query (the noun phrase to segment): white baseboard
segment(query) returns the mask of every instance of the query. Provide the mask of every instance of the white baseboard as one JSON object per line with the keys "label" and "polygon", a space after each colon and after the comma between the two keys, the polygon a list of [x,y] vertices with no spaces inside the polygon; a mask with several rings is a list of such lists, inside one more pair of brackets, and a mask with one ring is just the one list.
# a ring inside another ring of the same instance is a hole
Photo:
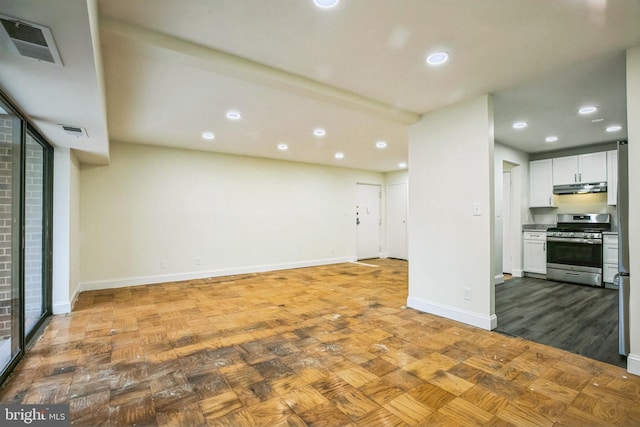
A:
{"label": "white baseboard", "polygon": [[407,306],[423,312],[429,313],[474,326],[487,330],[494,330],[497,326],[497,317],[495,314],[488,316],[454,307],[438,303],[415,297],[409,297],[407,300]]}
{"label": "white baseboard", "polygon": [[524,273],[522,269],[513,269],[512,272],[512,276],[517,277],[524,277]]}
{"label": "white baseboard", "polygon": [[504,283],[504,274],[494,275],[494,284],[500,284]]}
{"label": "white baseboard", "polygon": [[102,280],[81,282],[79,286],[79,292],[95,290],[118,288],[132,286],[162,283],[227,276],[242,274],[247,274],[291,269],[350,262],[357,260],[353,257],[341,257],[339,258],[333,258],[314,260],[309,260],[289,263],[251,266],[193,272],[175,273],[163,275],[144,276]]}
{"label": "white baseboard", "polygon": [[52,312],[54,315],[61,314],[65,314],[70,312],[71,310],[71,303],[68,301],[64,301],[62,302],[57,302],[52,304]]}
{"label": "white baseboard", "polygon": [[639,376],[640,376],[640,355],[630,354],[629,354],[627,358],[627,372],[634,375]]}

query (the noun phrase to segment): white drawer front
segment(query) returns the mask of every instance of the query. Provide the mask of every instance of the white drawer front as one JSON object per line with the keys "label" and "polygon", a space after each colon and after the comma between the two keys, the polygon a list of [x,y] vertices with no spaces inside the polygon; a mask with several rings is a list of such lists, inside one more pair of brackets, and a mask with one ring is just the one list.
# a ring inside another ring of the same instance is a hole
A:
{"label": "white drawer front", "polygon": [[616,264],[604,264],[603,267],[603,281],[606,283],[613,283],[613,279],[616,273],[617,275],[618,271],[618,265]]}
{"label": "white drawer front", "polygon": [[526,240],[537,240],[546,241],[546,232],[544,231],[535,232],[529,231],[525,231],[523,237]]}
{"label": "white drawer front", "polygon": [[618,261],[618,235],[609,235],[605,234],[603,237],[603,265],[608,263],[617,265]]}

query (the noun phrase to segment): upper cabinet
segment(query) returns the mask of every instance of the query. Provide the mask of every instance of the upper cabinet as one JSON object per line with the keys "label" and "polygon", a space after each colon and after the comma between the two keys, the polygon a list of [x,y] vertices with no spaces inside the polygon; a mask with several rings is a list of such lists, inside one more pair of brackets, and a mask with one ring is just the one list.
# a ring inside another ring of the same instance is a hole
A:
{"label": "upper cabinet", "polygon": [[529,162],[529,172],[530,176],[529,183],[530,188],[529,207],[554,207],[553,186],[553,164],[552,159],[532,161]]}
{"label": "upper cabinet", "polygon": [[553,185],[573,184],[577,182],[578,168],[578,156],[567,156],[565,157],[560,157],[552,159],[553,163]]}
{"label": "upper cabinet", "polygon": [[553,185],[563,185],[581,183],[607,182],[607,152],[597,152],[572,156],[559,157],[553,159]]}
{"label": "upper cabinet", "polygon": [[580,180],[579,182],[585,183],[602,182],[607,182],[607,157],[606,152],[595,152],[597,153],[584,154],[578,156],[579,168],[578,172]]}
{"label": "upper cabinet", "polygon": [[607,201],[608,205],[617,205],[617,197],[618,175],[618,165],[617,150],[606,151],[607,165]]}

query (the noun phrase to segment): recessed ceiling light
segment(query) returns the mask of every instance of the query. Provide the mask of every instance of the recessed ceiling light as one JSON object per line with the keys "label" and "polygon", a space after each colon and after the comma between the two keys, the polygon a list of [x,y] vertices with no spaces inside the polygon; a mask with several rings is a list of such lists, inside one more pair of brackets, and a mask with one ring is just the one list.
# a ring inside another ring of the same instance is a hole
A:
{"label": "recessed ceiling light", "polygon": [[241,114],[239,112],[235,111],[229,111],[226,113],[226,117],[231,120],[238,120],[241,118]]}
{"label": "recessed ceiling light", "polygon": [[336,152],[338,153],[335,153],[334,157],[337,159],[343,159],[344,157],[344,153],[340,152]]}
{"label": "recessed ceiling light", "polygon": [[581,107],[578,111],[579,114],[590,114],[595,112],[599,109],[595,106],[583,106],[585,107]]}
{"label": "recessed ceiling light", "polygon": [[591,120],[592,123],[596,123],[604,121],[604,119],[602,118],[599,118]]}
{"label": "recessed ceiling light", "polygon": [[435,66],[443,64],[448,61],[450,55],[446,52],[442,51],[440,52],[436,52],[431,54],[426,58],[426,62],[430,65]]}
{"label": "recessed ceiling light", "polygon": [[376,142],[376,147],[380,149],[382,149],[387,147],[387,143],[384,141],[380,141]]}
{"label": "recessed ceiling light", "polygon": [[610,125],[612,126],[608,126],[606,129],[607,132],[616,132],[621,130],[622,128],[622,126],[618,125]]}
{"label": "recessed ceiling light", "polygon": [[320,128],[316,128],[315,130],[314,128],[313,134],[318,137],[321,137],[326,135],[326,133],[325,129]]}
{"label": "recessed ceiling light", "polygon": [[215,137],[213,133],[214,132],[205,131],[204,133],[203,131],[201,135],[203,139],[209,140],[213,140]]}
{"label": "recessed ceiling light", "polygon": [[554,142],[558,141],[558,137],[556,136],[549,136],[545,138],[545,141],[548,142]]}
{"label": "recessed ceiling light", "polygon": [[407,163],[403,162],[402,162],[398,164],[398,167],[401,168],[405,168],[407,167]]}
{"label": "recessed ceiling light", "polygon": [[288,150],[288,145],[284,143],[280,143],[282,144],[278,144],[277,148],[282,151],[284,151]]}
{"label": "recessed ceiling light", "polygon": [[319,7],[322,8],[331,8],[336,6],[339,2],[339,0],[314,0],[314,4]]}
{"label": "recessed ceiling light", "polygon": [[525,122],[517,122],[512,125],[514,129],[521,129],[526,127],[529,125]]}

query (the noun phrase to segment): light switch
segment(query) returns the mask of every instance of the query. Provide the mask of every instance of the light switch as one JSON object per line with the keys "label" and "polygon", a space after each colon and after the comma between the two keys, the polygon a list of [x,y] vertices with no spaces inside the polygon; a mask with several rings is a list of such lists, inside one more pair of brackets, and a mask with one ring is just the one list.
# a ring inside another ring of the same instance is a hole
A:
{"label": "light switch", "polygon": [[473,216],[481,216],[481,207],[480,203],[473,203]]}

